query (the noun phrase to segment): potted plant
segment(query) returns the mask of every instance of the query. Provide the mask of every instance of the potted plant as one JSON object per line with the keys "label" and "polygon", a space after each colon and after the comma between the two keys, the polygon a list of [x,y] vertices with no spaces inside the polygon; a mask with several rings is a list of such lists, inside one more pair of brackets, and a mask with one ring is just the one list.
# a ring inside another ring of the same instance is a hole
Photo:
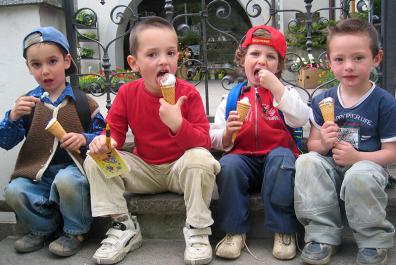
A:
{"label": "potted plant", "polygon": [[79,35],[79,38],[83,40],[98,40],[97,35],[93,32],[87,32],[85,33],[81,33],[81,35]]}
{"label": "potted plant", "polygon": [[78,50],[79,54],[82,59],[89,58],[93,58],[93,57],[95,53],[95,52],[92,48],[86,47],[79,47]]}

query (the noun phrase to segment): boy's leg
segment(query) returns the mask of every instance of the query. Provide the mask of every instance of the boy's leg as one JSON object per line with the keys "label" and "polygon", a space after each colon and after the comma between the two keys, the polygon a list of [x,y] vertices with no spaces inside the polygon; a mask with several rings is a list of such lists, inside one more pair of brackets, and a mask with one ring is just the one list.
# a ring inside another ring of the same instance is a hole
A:
{"label": "boy's leg", "polygon": [[56,255],[65,256],[70,256],[76,253],[80,249],[84,238],[82,235],[89,231],[92,220],[90,207],[89,186],[88,181],[84,175],[80,171],[74,163],[61,170],[57,173],[51,187],[50,197],[50,201],[57,203],[62,216],[64,225],[63,226],[64,235],[63,235],[49,245],[49,250]]}
{"label": "boy's leg", "polygon": [[59,214],[48,199],[50,190],[51,183],[53,178],[51,177],[52,171],[47,170],[43,176],[42,180],[37,182],[23,177],[19,177],[13,180],[6,186],[4,195],[7,203],[15,212],[18,220],[28,226],[30,230],[29,234],[20,239],[15,242],[15,247],[18,252],[29,252],[37,250],[44,246],[44,241],[50,237],[57,229],[60,221]]}
{"label": "boy's leg", "polygon": [[234,154],[228,154],[220,158],[221,170],[217,177],[217,182],[219,193],[218,205],[217,209],[219,226],[225,232],[229,234],[245,234],[250,231],[249,216],[249,191],[253,182],[253,176],[258,175],[258,171],[255,166],[252,159],[246,156]]}
{"label": "boy's leg", "polygon": [[133,154],[126,152],[120,152],[126,163],[130,165],[131,171],[124,175],[111,178],[107,178],[99,169],[95,161],[88,156],[84,163],[84,167],[90,184],[91,198],[91,206],[93,216],[112,216],[113,221],[112,226],[106,234],[107,238],[102,241],[101,247],[97,250],[93,256],[94,261],[98,264],[113,264],[122,260],[128,252],[140,247],[142,243],[142,238],[139,224],[137,220],[136,216],[130,216],[128,212],[126,201],[123,195],[125,191],[137,193],[153,193],[167,190],[167,187],[162,183],[158,181],[162,179],[165,184],[165,179],[161,170],[156,171],[157,167],[149,165]]}
{"label": "boy's leg", "polygon": [[345,210],[349,225],[353,229],[353,234],[359,249],[358,260],[358,264],[380,264],[380,262],[386,260],[386,249],[393,247],[393,241],[395,230],[393,225],[386,218],[387,195],[385,191],[388,175],[383,167],[371,161],[361,161],[356,163],[346,172],[340,193],[341,197],[345,202]]}
{"label": "boy's leg", "polygon": [[168,190],[179,193],[184,193],[184,197],[186,208],[187,223],[192,226],[198,228],[203,228],[211,226],[214,223],[209,208],[213,192],[216,174],[220,171],[220,166],[218,161],[206,149],[200,148],[195,148],[186,151],[183,156],[178,159],[174,164],[169,175],[169,182]]}
{"label": "boy's leg", "polygon": [[310,242],[312,241],[334,245],[341,245],[341,233],[343,228],[338,196],[337,195],[341,185],[341,178],[337,173],[332,162],[319,154],[311,151],[310,153],[301,155],[296,161],[296,165],[294,203],[296,215],[298,219],[305,228],[305,242]]}
{"label": "boy's leg", "polygon": [[206,149],[200,148],[195,148],[186,151],[183,156],[174,163],[169,176],[169,190],[180,193],[184,193],[186,209],[186,226],[183,231],[186,242],[186,248],[184,254],[184,260],[186,264],[208,264],[212,259],[212,249],[210,245],[208,237],[211,233],[210,225],[212,225],[213,221],[209,207],[214,187],[215,177],[220,169],[220,165]]}
{"label": "boy's leg", "polygon": [[265,227],[269,230],[275,233],[273,251],[273,255],[279,259],[291,259],[295,257],[296,253],[295,235],[298,230],[298,221],[296,218],[294,210],[294,186],[295,164],[295,157],[291,150],[283,147],[278,147],[273,150],[266,156],[265,163],[263,170],[263,179],[261,193],[264,203]]}
{"label": "boy's leg", "polygon": [[217,177],[217,182],[219,193],[217,212],[217,220],[221,229],[226,232],[226,236],[216,245],[216,255],[223,258],[234,259],[238,258],[241,254],[241,250],[243,249],[245,244],[246,234],[250,229],[249,216],[249,191],[253,185],[255,177],[259,175],[259,171],[261,167],[256,160],[243,155],[231,154],[227,154],[220,159],[221,171]]}

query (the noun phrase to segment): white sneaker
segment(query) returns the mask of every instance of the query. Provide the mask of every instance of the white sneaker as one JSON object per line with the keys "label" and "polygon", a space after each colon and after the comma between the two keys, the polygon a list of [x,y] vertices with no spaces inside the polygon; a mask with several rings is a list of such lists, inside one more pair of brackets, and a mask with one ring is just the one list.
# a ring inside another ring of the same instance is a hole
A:
{"label": "white sneaker", "polygon": [[209,242],[208,236],[211,235],[211,231],[210,227],[204,228],[196,228],[184,227],[183,232],[186,244],[184,255],[184,260],[186,264],[197,265],[207,264],[211,262],[212,258],[212,250],[211,246]]}
{"label": "white sneaker", "polygon": [[293,234],[287,234],[275,233],[274,238],[273,252],[272,253],[274,257],[280,260],[288,260],[293,259],[296,255],[296,246],[295,235]]}
{"label": "white sneaker", "polygon": [[227,259],[234,259],[238,258],[241,254],[241,250],[245,247],[246,234],[226,234],[226,236],[217,244],[215,249],[216,251],[216,256],[221,257]]}
{"label": "white sneaker", "polygon": [[124,259],[127,253],[134,250],[138,248],[142,245],[142,237],[139,224],[138,224],[136,216],[133,216],[126,221],[121,222],[113,221],[112,226],[106,233],[107,237],[101,243],[101,247],[97,250],[93,256],[93,261],[97,264],[114,264]]}

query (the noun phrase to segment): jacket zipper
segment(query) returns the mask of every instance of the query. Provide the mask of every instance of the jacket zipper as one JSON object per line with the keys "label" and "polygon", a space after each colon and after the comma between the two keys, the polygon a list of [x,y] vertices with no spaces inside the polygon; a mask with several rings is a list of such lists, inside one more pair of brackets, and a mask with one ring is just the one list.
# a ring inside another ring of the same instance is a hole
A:
{"label": "jacket zipper", "polygon": [[254,87],[255,93],[254,101],[255,111],[255,136],[256,152],[258,149],[258,109],[257,105],[258,91],[256,86]]}

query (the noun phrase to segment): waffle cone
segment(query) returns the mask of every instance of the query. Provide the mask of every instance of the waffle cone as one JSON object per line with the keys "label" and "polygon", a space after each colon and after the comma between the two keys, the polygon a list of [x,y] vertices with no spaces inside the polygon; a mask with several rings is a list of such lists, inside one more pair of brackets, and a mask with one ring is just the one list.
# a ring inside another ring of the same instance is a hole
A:
{"label": "waffle cone", "polygon": [[335,118],[334,117],[334,103],[332,102],[327,102],[325,103],[320,103],[319,105],[322,115],[323,118],[325,122],[334,122]]}
{"label": "waffle cone", "polygon": [[170,104],[174,105],[175,103],[175,86],[161,86],[161,90],[164,100]]}
{"label": "waffle cone", "polygon": [[45,129],[53,135],[60,141],[66,132],[60,123],[56,120],[51,120],[48,124],[46,128]]}
{"label": "waffle cone", "polygon": [[[250,109],[250,104],[246,104],[242,102],[238,101],[237,104],[237,112],[240,117],[240,121],[244,122],[243,121],[245,120]],[[232,136],[232,142],[234,142],[238,133],[238,131],[236,132],[234,132]]]}

